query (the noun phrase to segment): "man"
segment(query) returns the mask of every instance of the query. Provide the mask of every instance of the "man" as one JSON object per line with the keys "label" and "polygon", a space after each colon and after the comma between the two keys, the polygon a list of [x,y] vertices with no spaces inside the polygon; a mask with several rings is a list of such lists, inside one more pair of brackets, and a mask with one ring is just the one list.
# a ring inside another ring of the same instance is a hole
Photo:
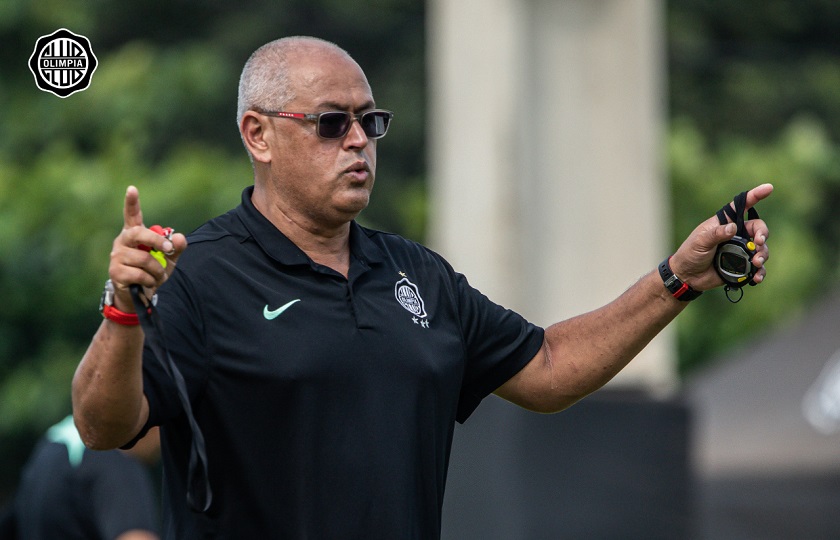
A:
{"label": "man", "polygon": [[68,417],[51,427],[35,448],[24,469],[16,495],[7,515],[5,533],[0,531],[0,538],[27,540],[157,540],[159,527],[157,510],[158,502],[147,467],[157,462],[159,455],[158,429],[154,429],[130,450],[97,452],[86,449],[74,425],[72,417]]}
{"label": "man", "polygon": [[[97,449],[124,446],[153,425],[163,426],[167,538],[437,538],[440,532],[442,502],[454,422],[465,420],[484,397],[492,392],[525,408],[545,412],[560,411],[606,383],[685,307],[652,271],[605,308],[541,329],[487,300],[435,253],[399,237],[362,228],[353,220],[367,206],[375,177],[377,139],[386,133],[391,113],[377,110],[365,73],[342,49],[317,39],[297,37],[274,41],[257,50],[245,65],[239,86],[238,127],[254,166],[254,186],[245,190],[240,207],[201,226],[187,241],[183,235],[161,236],[144,227],[137,189],[126,191],[123,230],[114,242],[109,271],[114,300],[78,369],[72,386],[75,418],[85,443]],[[144,345],[129,287],[140,283],[149,298],[154,291],[168,347],[183,377],[192,411],[205,439],[212,503],[205,513],[190,513],[183,499],[195,489],[188,476],[191,443],[190,417],[179,404],[177,389]],[[670,259],[671,270],[688,285],[677,294],[683,299],[722,284],[711,264],[716,246],[736,234],[735,225],[720,226],[714,216],[699,226]],[[747,226],[757,245],[755,282],[764,280],[768,230],[761,220],[751,220]],[[772,186],[766,184],[747,193],[749,208],[770,194]],[[165,267],[139,245],[166,252]]]}

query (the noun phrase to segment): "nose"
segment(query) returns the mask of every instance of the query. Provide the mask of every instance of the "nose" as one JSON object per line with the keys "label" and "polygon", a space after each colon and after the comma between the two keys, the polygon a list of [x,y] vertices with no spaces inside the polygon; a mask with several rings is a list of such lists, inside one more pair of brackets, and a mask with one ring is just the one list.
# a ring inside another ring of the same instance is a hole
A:
{"label": "nose", "polygon": [[369,140],[361,125],[358,118],[353,118],[348,132],[344,139],[344,145],[353,148],[363,148],[368,144]]}

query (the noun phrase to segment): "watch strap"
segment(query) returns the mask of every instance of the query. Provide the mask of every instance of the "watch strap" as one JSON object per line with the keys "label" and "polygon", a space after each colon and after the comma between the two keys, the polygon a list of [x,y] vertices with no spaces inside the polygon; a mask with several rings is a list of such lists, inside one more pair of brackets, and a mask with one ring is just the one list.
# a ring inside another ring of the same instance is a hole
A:
{"label": "watch strap", "polygon": [[694,289],[687,283],[682,281],[679,277],[675,275],[670,266],[670,255],[658,267],[659,273],[664,285],[672,295],[675,298],[680,301],[690,301],[695,299],[701,295],[703,291],[698,291]]}
{"label": "watch strap", "polygon": [[139,316],[135,313],[127,313],[119,310],[112,305],[104,305],[102,309],[103,317],[118,324],[130,326],[140,325]]}

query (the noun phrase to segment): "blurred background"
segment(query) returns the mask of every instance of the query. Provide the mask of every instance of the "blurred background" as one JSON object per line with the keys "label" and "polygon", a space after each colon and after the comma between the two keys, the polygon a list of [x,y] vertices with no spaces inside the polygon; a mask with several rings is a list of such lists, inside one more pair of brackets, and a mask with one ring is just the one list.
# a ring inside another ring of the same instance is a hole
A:
{"label": "blurred background", "polygon": [[[21,467],[38,436],[68,413],[71,376],[101,318],[97,310],[111,243],[122,225],[122,200],[127,184],[139,186],[146,224],[161,223],[185,232],[238,204],[240,191],[251,182],[251,170],[235,125],[235,101],[239,72],[250,53],[261,44],[284,35],[309,34],[337,42],[364,67],[379,105],[397,112],[389,136],[380,143],[377,183],[370,206],[359,219],[365,224],[426,242],[429,226],[429,156],[428,5],[416,0],[159,1],[75,0],[2,0],[0,8],[0,434],[0,506],[13,495]],[[803,422],[799,404],[838,346],[834,302],[840,252],[840,221],[834,215],[840,192],[840,6],[833,0],[669,0],[660,2],[665,115],[661,143],[670,222],[663,224],[671,248],[738,191],[771,180],[777,193],[760,208],[772,229],[770,277],[735,307],[721,294],[705,294],[677,319],[675,363],[693,426],[708,426],[711,419],[737,415],[750,388],[760,387],[762,400],[751,406],[751,423],[726,425],[719,436],[739,437],[759,422],[777,430],[785,414]],[[807,482],[794,490],[768,483],[764,474],[737,483],[737,459],[703,437],[715,427],[689,437],[690,509],[694,520],[725,520],[714,509],[741,508],[757,531],[769,524],[780,535],[726,535],[708,526],[690,526],[697,536],[738,538],[803,537],[785,534],[773,520],[797,504],[813,523],[837,501],[840,486],[832,475],[840,451],[815,451]],[[63,100],[37,89],[27,63],[37,39],[62,27],[89,38],[99,63],[90,87]],[[795,499],[756,510],[748,502],[769,491],[795,491]],[[791,480],[783,458],[764,460],[760,470]],[[836,444],[829,427],[825,434],[803,430],[797,440]],[[840,529],[823,520],[813,538],[839,537]],[[732,450],[753,458],[767,448],[758,437],[754,445]],[[774,408],[788,389],[794,412]],[[809,454],[808,444],[789,449],[790,456]],[[716,504],[709,493],[730,497]],[[816,353],[806,354],[812,342],[820,344]],[[806,372],[796,367],[809,358]]]}

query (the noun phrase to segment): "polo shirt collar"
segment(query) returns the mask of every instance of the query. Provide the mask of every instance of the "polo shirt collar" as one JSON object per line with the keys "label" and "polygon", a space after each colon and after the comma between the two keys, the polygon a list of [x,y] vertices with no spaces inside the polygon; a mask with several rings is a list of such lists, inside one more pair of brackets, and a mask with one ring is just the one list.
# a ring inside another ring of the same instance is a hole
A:
{"label": "polo shirt collar", "polygon": [[[237,215],[247,230],[267,255],[284,265],[311,265],[312,261],[300,248],[289,239],[255,207],[252,201],[253,185],[243,189],[241,205],[236,209]],[[364,264],[381,262],[384,258],[383,252],[368,236],[363,228],[355,220],[350,223],[350,243],[351,253]]]}

